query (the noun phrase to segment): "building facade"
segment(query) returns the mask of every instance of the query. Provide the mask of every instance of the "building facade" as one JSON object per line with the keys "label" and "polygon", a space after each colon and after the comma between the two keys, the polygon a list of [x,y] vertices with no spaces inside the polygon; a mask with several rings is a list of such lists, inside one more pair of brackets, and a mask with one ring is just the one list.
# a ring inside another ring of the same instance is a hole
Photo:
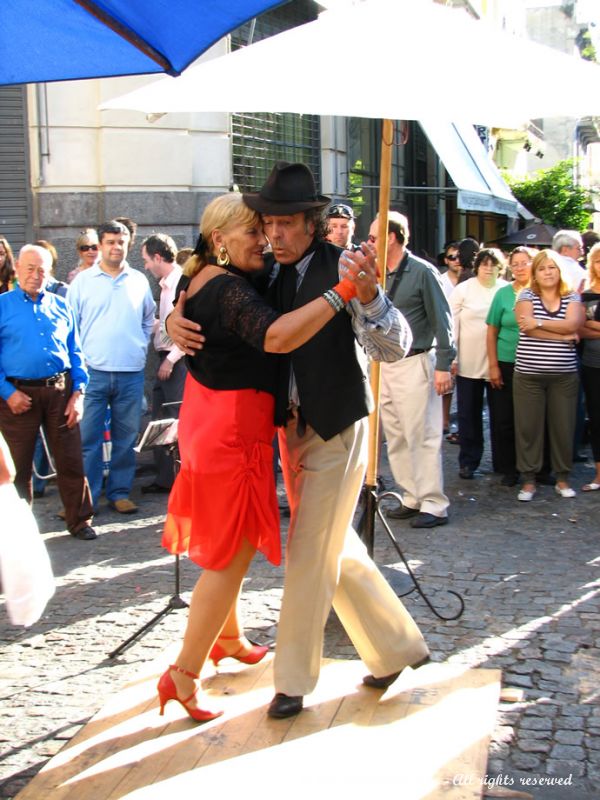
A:
{"label": "building facade", "polygon": [[[5,87],[0,87],[0,232],[17,248],[26,241],[42,238],[53,242],[59,253],[58,277],[64,277],[78,260],[74,244],[80,230],[116,216],[130,216],[139,226],[139,239],[154,231],[168,231],[180,246],[193,244],[202,210],[212,197],[229,189],[254,190],[262,184],[274,162],[281,159],[307,162],[315,173],[322,192],[353,204],[358,215],[358,235],[364,237],[377,210],[381,123],[377,120],[286,114],[185,114],[147,115],[138,112],[98,111],[100,103],[157,78],[128,77]],[[415,251],[434,260],[446,242],[469,234],[485,242],[503,235],[516,218],[516,204],[497,173],[493,174],[486,133],[463,130],[444,122],[426,129],[416,121],[395,122],[391,207],[409,214]],[[205,57],[213,57],[316,17],[317,8],[311,0],[296,0],[265,14],[216,44]],[[139,246],[132,254],[132,263],[140,267]]]}

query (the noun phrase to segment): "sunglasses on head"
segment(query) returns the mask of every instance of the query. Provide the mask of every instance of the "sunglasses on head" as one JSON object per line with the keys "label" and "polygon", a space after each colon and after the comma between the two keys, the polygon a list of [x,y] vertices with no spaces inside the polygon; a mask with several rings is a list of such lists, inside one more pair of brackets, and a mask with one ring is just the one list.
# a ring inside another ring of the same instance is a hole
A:
{"label": "sunglasses on head", "polygon": [[78,249],[82,252],[94,251],[98,251],[98,245],[94,244],[95,245],[81,245]]}
{"label": "sunglasses on head", "polygon": [[330,207],[327,213],[327,217],[334,217],[350,219],[354,219],[354,215],[352,209],[348,205],[342,204],[335,204]]}

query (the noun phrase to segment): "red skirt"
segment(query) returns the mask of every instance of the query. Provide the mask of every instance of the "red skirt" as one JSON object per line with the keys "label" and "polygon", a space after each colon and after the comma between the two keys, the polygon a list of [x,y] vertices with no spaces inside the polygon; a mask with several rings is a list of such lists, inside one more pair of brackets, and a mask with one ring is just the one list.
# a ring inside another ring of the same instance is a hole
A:
{"label": "red skirt", "polygon": [[279,514],[273,469],[274,399],[272,395],[252,389],[234,390],[214,390],[207,388],[188,375],[186,381],[178,428],[178,436],[181,466],[170,495],[162,542],[163,546],[172,553],[187,553],[192,560],[204,568],[219,570],[227,566],[245,538],[277,566],[281,560]]}

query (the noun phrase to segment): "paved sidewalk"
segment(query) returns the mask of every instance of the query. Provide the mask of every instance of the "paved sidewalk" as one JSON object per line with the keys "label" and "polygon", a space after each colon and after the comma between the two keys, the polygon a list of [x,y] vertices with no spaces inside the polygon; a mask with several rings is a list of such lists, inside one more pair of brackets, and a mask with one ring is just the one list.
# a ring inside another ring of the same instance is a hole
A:
{"label": "paved sidewalk", "polygon": [[[447,615],[456,608],[448,589],[462,593],[467,607],[461,619],[447,623],[435,618],[415,592],[404,600],[426,635],[434,660],[502,668],[504,685],[524,688],[523,702],[501,705],[488,763],[489,782],[547,800],[591,800],[600,796],[600,708],[598,704],[600,621],[598,567],[600,563],[600,492],[563,500],[549,487],[542,487],[532,503],[517,503],[516,490],[500,487],[486,460],[475,481],[459,480],[457,473],[457,447],[444,443],[446,486],[452,502],[450,525],[428,531],[413,531],[407,522],[392,522],[392,528],[433,603]],[[151,480],[149,456],[142,457],[133,498],[140,501],[140,514],[124,517],[103,507],[96,521],[99,539],[83,543],[67,535],[55,515],[61,504],[53,484],[35,508],[57,577],[57,592],[39,623],[26,631],[9,626],[4,608],[0,610],[0,798],[11,798],[105,701],[107,697],[133,676],[141,663],[153,659],[183,632],[185,612],[173,612],[115,661],[106,655],[165,605],[173,590],[173,561],[160,547],[161,526],[166,502],[165,496],[141,496],[140,487]],[[258,642],[270,642],[274,637],[282,587],[283,572],[257,558],[246,581],[243,602],[249,635]],[[354,658],[356,654],[333,615],[327,625],[325,656]],[[398,577],[398,558],[379,523],[376,532],[376,558],[394,584]],[[182,592],[190,592],[198,572],[194,564],[182,559]],[[577,464],[572,483],[577,489],[593,475],[589,465]],[[468,784],[470,776],[457,776],[457,780]],[[390,479],[384,460],[383,475]]]}

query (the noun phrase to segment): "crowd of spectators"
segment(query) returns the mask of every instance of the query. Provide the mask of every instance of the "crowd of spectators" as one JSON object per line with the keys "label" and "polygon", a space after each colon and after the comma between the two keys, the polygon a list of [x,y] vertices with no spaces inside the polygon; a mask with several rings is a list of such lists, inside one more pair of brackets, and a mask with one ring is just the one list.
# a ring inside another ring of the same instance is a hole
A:
{"label": "crowd of spectators", "polygon": [[[540,251],[518,245],[510,254],[478,243],[474,236],[448,243],[440,257],[439,279],[452,314],[456,355],[451,365],[452,383],[443,396],[443,431],[448,441],[458,445],[458,468],[461,479],[476,479],[484,448],[484,419],[487,405],[492,466],[504,487],[521,484],[517,498],[525,502],[532,500],[540,483],[553,483],[558,494],[566,498],[576,494],[569,481],[573,459],[579,459],[583,440],[590,443],[596,473],[581,490],[600,491],[600,237],[593,232],[558,231],[550,248]],[[158,367],[153,381],[152,419],[177,415],[185,374],[183,354],[176,348],[164,349],[157,328],[172,305],[175,288],[192,248],[179,249],[167,234],[151,234],[139,248],[145,268],[159,282],[153,293],[143,270],[130,268],[127,258],[136,237],[136,224],[124,216],[95,228],[84,228],[74,242],[78,261],[63,283],[54,276],[58,255],[51,242],[38,239],[28,257],[36,260],[40,247],[51,255],[40,259],[47,268],[38,294],[30,295],[44,307],[43,295],[59,296],[74,317],[88,380],[81,388],[83,407],[80,429],[84,467],[94,512],[98,511],[101,495],[119,513],[135,513],[139,508],[130,496],[135,466],[134,449],[140,430],[147,351],[151,338],[158,353]],[[47,478],[66,466],[42,421],[34,450],[32,470],[16,481],[25,497],[42,497]],[[8,240],[0,234],[0,295],[21,290],[18,263]],[[351,247],[355,220],[352,207],[337,203],[329,212],[330,238],[346,236],[345,246]],[[142,491],[169,493],[174,465],[164,453],[156,453],[157,478]],[[7,375],[3,365],[2,308],[0,304],[0,380],[18,378],[21,394],[39,375]],[[452,430],[450,409],[455,400],[457,426]],[[113,450],[107,458],[107,438]]]}
{"label": "crowd of spectators", "polygon": [[[131,268],[127,260],[136,232],[135,223],[125,216],[81,231],[75,242],[78,263],[63,283],[54,276],[58,255],[52,243],[42,240],[22,248],[16,259],[7,239],[0,236],[0,429],[12,449],[17,471],[15,482],[20,494],[29,501],[44,496],[47,480],[56,477],[63,506],[56,511],[65,520],[70,533],[80,539],[95,539],[91,516],[98,512],[102,494],[111,508],[120,513],[135,513],[139,507],[129,498],[136,466],[134,449],[140,433],[148,344],[159,323],[158,307],[144,270]],[[183,392],[182,361],[177,370],[177,381],[171,381],[171,364],[161,352],[155,384],[166,384],[165,392],[156,387],[153,417],[176,416],[176,408],[164,414],[160,401],[177,405]],[[174,264],[179,254],[172,238],[156,233],[142,243],[141,255],[147,254],[156,239],[168,241],[170,280],[150,268],[160,282],[156,290],[164,315],[170,305],[180,267]],[[173,463],[163,464],[158,457],[159,475],[167,492],[172,480]],[[67,404],[74,404],[77,411],[64,425]],[[73,489],[73,480],[85,480],[85,488]],[[67,449],[66,428],[70,434]]]}
{"label": "crowd of spectators", "polygon": [[518,245],[507,257],[497,249],[480,246],[473,252],[473,238],[449,244],[444,253],[458,254],[456,261],[462,266],[461,254],[468,260],[466,269],[462,269],[453,288],[445,282],[454,320],[457,356],[453,369],[456,376],[458,429],[449,433],[446,439],[459,445],[459,476],[465,479],[475,479],[483,450],[483,395],[487,400],[492,468],[501,475],[500,484],[510,487],[522,482],[516,498],[525,503],[534,498],[538,484],[552,483],[559,497],[572,498],[576,492],[569,482],[573,461],[585,458],[580,454],[584,439],[590,443],[596,468],[595,477],[581,488],[584,492],[600,489],[600,439],[598,418],[600,375],[600,247],[597,234],[588,230],[585,240],[577,231],[561,230],[555,234],[550,248],[538,250]]}

